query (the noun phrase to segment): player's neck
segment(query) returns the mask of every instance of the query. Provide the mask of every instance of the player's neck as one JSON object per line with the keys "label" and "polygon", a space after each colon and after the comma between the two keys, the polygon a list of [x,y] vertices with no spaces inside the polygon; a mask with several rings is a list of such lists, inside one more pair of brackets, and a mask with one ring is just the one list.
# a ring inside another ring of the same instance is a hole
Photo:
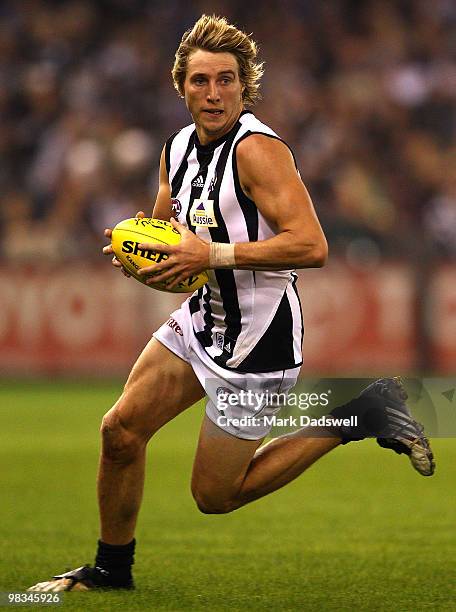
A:
{"label": "player's neck", "polygon": [[200,144],[204,146],[212,143],[216,141],[220,140],[230,132],[236,124],[238,122],[239,118],[244,110],[242,107],[237,114],[226,124],[219,130],[215,131],[207,131],[204,127],[200,125],[196,125],[196,130]]}

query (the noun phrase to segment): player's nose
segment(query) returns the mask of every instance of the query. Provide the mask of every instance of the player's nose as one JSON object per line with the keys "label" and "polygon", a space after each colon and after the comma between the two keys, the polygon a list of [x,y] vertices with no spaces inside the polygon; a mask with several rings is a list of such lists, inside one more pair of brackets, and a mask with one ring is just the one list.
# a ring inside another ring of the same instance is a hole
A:
{"label": "player's nose", "polygon": [[217,84],[215,81],[209,83],[207,94],[207,100],[215,102],[220,100],[220,96]]}

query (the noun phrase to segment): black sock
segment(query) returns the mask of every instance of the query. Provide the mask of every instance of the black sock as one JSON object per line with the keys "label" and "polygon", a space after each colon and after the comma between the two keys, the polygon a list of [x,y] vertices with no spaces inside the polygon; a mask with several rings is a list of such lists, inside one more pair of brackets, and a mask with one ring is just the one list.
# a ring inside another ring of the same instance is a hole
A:
{"label": "black sock", "polygon": [[357,426],[344,426],[337,428],[334,432],[343,438],[343,444],[352,441],[360,440],[369,437],[378,437],[385,429],[387,425],[387,417],[385,412],[382,408],[384,407],[384,399],[374,396],[363,396],[354,399],[343,405],[339,406],[332,410],[330,414],[336,418],[348,418],[352,416],[357,416]]}
{"label": "black sock", "polygon": [[97,554],[95,560],[95,566],[103,570],[109,574],[106,578],[109,583],[115,586],[123,586],[131,583],[132,578],[131,568],[134,563],[134,555],[136,542],[134,538],[129,544],[123,545],[111,545],[98,540],[98,545]]}

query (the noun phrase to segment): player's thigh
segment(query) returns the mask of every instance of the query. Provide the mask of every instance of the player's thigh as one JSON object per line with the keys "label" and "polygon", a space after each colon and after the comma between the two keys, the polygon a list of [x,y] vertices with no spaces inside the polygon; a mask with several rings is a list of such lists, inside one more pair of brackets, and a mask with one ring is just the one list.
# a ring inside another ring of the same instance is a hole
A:
{"label": "player's thigh", "polygon": [[156,431],[180,413],[205,396],[204,390],[194,373],[192,367],[185,361],[173,353],[153,337],[139,357],[132,370],[120,398],[106,416],[107,420],[113,419],[131,433],[146,439],[150,438]]}
{"label": "player's thigh", "polygon": [[192,481],[192,492],[196,500],[202,504],[206,502],[210,505],[221,503],[234,498],[241,488],[252,459],[257,449],[261,444],[263,440],[246,440],[235,437],[219,428],[205,415],[201,429],[193,468]]}

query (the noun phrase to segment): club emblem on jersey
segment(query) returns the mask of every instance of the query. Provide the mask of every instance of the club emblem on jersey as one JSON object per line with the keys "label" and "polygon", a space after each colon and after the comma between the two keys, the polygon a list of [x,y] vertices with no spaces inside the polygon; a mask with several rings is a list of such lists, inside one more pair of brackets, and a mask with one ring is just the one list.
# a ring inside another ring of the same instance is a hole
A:
{"label": "club emblem on jersey", "polygon": [[182,210],[182,206],[179,200],[175,198],[171,198],[171,206],[174,217],[177,218],[181,212]]}
{"label": "club emblem on jersey", "polygon": [[198,227],[204,227],[208,228],[213,227],[218,227],[218,224],[215,218],[214,209],[214,200],[199,199],[195,199],[190,212],[190,216],[191,224]]}

